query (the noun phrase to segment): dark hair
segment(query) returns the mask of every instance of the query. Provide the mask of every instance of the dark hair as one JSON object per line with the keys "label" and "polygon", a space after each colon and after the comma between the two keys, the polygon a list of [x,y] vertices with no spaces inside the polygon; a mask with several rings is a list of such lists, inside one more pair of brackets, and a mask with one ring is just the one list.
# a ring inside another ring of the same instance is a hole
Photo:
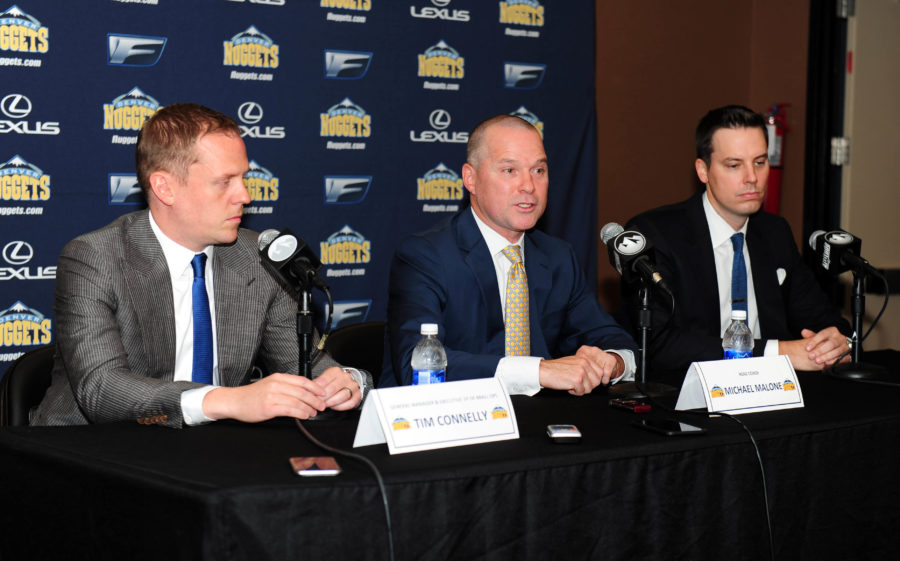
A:
{"label": "dark hair", "polygon": [[532,129],[537,133],[537,129],[529,122],[515,115],[505,114],[499,114],[482,121],[472,130],[467,143],[467,147],[466,162],[477,168],[481,155],[484,144],[484,138],[485,134],[489,128],[495,125],[499,125],[507,127]]}
{"label": "dark hair", "polygon": [[193,103],[180,103],[167,106],[159,110],[144,123],[138,135],[135,158],[138,181],[142,191],[146,194],[149,188],[149,175],[158,170],[168,171],[183,180],[187,177],[189,166],[197,160],[193,150],[194,143],[204,135],[212,133],[221,133],[240,136],[240,128],[233,119],[212,109]]}
{"label": "dark hair", "polygon": [[716,131],[725,128],[734,129],[759,127],[768,146],[768,136],[765,118],[761,115],[744,106],[736,105],[729,105],[709,111],[700,121],[697,127],[695,139],[696,145],[696,157],[703,160],[709,167],[712,153],[712,139]]}

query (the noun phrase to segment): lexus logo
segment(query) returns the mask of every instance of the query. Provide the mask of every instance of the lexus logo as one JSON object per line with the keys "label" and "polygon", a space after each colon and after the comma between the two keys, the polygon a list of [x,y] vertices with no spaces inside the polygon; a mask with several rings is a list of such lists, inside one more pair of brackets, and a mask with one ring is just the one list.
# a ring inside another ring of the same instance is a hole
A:
{"label": "lexus logo", "polygon": [[263,118],[263,111],[262,106],[255,102],[249,101],[240,105],[238,112],[238,116],[242,122],[253,125],[257,123]]}
{"label": "lexus logo", "polygon": [[3,259],[8,263],[15,266],[27,264],[32,259],[34,251],[31,245],[26,242],[20,241],[14,241],[8,243],[3,247],[2,252]]}
{"label": "lexus logo", "polygon": [[431,0],[432,4],[438,7],[443,7],[447,6],[450,2],[452,0]]}
{"label": "lexus logo", "polygon": [[429,120],[430,125],[433,129],[440,130],[446,129],[451,123],[451,118],[449,113],[443,109],[436,109],[430,113]]}
{"label": "lexus logo", "polygon": [[8,117],[15,119],[20,119],[29,115],[32,110],[32,105],[30,100],[26,96],[19,94],[9,94],[0,101],[0,111]]}

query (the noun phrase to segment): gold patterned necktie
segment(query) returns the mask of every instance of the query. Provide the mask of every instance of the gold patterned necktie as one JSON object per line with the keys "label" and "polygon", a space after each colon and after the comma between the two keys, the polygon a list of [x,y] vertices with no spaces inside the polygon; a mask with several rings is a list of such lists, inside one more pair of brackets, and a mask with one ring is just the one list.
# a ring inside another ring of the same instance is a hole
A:
{"label": "gold patterned necktie", "polygon": [[529,304],[527,276],[522,261],[520,245],[510,245],[505,248],[502,253],[512,264],[507,277],[505,309],[505,352],[507,356],[530,356]]}

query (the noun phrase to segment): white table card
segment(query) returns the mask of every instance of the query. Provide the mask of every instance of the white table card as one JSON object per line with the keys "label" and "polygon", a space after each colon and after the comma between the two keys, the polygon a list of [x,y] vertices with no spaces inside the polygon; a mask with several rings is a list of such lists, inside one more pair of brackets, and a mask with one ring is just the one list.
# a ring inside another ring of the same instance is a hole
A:
{"label": "white table card", "polygon": [[780,356],[698,362],[692,363],[685,377],[676,405],[677,410],[704,408],[711,412],[725,412],[731,414],[738,414],[801,407],[805,406],[796,373],[786,354]]}
{"label": "white table card", "polygon": [[364,404],[353,445],[355,447],[387,443],[390,454],[402,453],[518,438],[518,426],[509,396],[500,380],[494,377],[445,383],[389,388],[370,391]]}

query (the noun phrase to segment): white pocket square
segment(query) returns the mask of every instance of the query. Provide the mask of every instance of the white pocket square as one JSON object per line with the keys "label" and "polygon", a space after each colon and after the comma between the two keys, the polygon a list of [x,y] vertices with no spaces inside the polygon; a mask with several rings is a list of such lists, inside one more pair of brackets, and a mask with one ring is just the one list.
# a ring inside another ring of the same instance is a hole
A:
{"label": "white pocket square", "polygon": [[781,286],[786,278],[787,274],[785,269],[781,268],[777,268],[776,273],[777,278],[779,286]]}

